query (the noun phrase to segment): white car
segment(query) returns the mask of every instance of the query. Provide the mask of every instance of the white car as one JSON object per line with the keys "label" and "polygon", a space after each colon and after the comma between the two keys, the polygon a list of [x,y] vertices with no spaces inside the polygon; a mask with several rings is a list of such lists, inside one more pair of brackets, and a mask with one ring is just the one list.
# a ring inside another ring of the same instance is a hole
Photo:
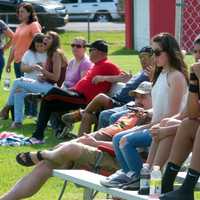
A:
{"label": "white car", "polygon": [[119,9],[118,0],[60,0],[61,3],[65,5],[65,6],[68,11],[69,17],[69,21],[70,19],[75,20],[84,20],[88,19],[100,22],[106,22],[112,20],[116,20],[120,18],[121,17],[118,12]]}

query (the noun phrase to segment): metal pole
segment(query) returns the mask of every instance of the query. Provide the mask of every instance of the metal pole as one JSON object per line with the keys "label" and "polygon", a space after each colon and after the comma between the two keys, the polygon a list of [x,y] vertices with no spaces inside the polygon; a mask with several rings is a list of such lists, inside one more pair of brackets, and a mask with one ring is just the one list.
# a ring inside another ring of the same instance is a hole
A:
{"label": "metal pole", "polygon": [[176,17],[175,34],[176,38],[180,45],[181,45],[182,34],[183,18],[183,14],[184,0],[176,0]]}
{"label": "metal pole", "polygon": [[88,27],[88,34],[87,32],[88,36],[88,43],[90,43],[90,13],[88,13],[88,20],[87,27],[88,25],[87,29]]}

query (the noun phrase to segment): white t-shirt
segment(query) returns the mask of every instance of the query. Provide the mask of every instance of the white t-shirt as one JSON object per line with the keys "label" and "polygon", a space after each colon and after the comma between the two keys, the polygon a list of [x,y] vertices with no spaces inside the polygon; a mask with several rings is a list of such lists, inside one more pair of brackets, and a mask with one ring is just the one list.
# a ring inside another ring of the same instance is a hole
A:
{"label": "white t-shirt", "polygon": [[[30,51],[32,50],[27,50],[24,54],[22,58],[22,61],[21,62],[26,65],[31,67],[32,65],[40,63],[45,63],[47,59],[47,55],[46,51],[45,53],[41,53]],[[36,80],[38,75],[41,73],[39,72],[35,70],[35,71],[30,72],[28,73],[24,73],[24,77],[26,78],[30,78]]]}
{"label": "white t-shirt", "polygon": [[[170,88],[167,78],[168,80],[168,72],[163,72],[165,71],[161,72],[155,84],[152,89],[152,101],[153,113],[152,122],[157,122],[159,121],[167,115],[170,109],[169,106],[170,106],[169,103],[170,98],[169,93]],[[182,111],[185,106],[186,102],[187,102],[188,90],[186,80],[185,83],[185,91],[183,97],[182,96],[182,101],[180,105],[179,111]]]}

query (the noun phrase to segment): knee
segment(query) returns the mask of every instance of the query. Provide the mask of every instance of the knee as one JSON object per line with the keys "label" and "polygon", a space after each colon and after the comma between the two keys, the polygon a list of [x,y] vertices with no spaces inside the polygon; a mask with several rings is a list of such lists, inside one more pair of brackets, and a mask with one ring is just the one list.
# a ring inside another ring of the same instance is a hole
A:
{"label": "knee", "polygon": [[127,142],[127,137],[125,136],[123,136],[120,140],[119,142],[120,148],[123,148]]}
{"label": "knee", "polygon": [[119,146],[121,138],[123,138],[119,135],[115,135],[112,140],[114,146]]}
{"label": "knee", "polygon": [[52,176],[53,168],[54,168],[52,164],[50,162],[46,161],[41,161],[41,162],[37,164],[36,169],[38,172],[38,176],[41,177],[45,177],[43,176],[47,177],[51,177]]}
{"label": "knee", "polygon": [[109,124],[113,124],[117,121],[118,117],[117,118],[116,114],[112,114],[109,118]]}
{"label": "knee", "polygon": [[99,117],[99,121],[103,120],[107,120],[107,112],[108,114],[107,110],[103,110],[105,111],[101,111]]}
{"label": "knee", "polygon": [[170,118],[164,118],[162,121],[161,119],[160,126],[166,126],[166,125],[170,120]]}
{"label": "knee", "polygon": [[102,104],[103,103],[109,103],[110,102],[110,98],[106,95],[102,93],[98,94],[95,98],[94,101]]}
{"label": "knee", "polygon": [[75,155],[79,155],[81,153],[81,149],[79,148],[79,144],[75,143],[77,142],[72,142],[70,143],[66,144],[68,145],[63,145],[60,150],[61,154],[63,154],[65,156],[69,157]]}

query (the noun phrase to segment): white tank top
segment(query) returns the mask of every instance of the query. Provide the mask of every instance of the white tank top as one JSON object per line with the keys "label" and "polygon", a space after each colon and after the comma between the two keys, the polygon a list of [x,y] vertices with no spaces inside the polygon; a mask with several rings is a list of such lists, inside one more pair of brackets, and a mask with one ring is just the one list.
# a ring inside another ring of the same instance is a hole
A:
{"label": "white tank top", "polygon": [[[169,108],[169,90],[170,88],[169,83],[167,79],[168,75],[169,72],[161,72],[155,84],[152,89],[152,101],[153,113],[152,122],[156,122],[159,121],[167,115],[170,109]],[[185,87],[185,92],[183,97],[182,98],[182,103],[181,103],[179,111],[181,111],[185,105],[187,100],[187,87]]]}

